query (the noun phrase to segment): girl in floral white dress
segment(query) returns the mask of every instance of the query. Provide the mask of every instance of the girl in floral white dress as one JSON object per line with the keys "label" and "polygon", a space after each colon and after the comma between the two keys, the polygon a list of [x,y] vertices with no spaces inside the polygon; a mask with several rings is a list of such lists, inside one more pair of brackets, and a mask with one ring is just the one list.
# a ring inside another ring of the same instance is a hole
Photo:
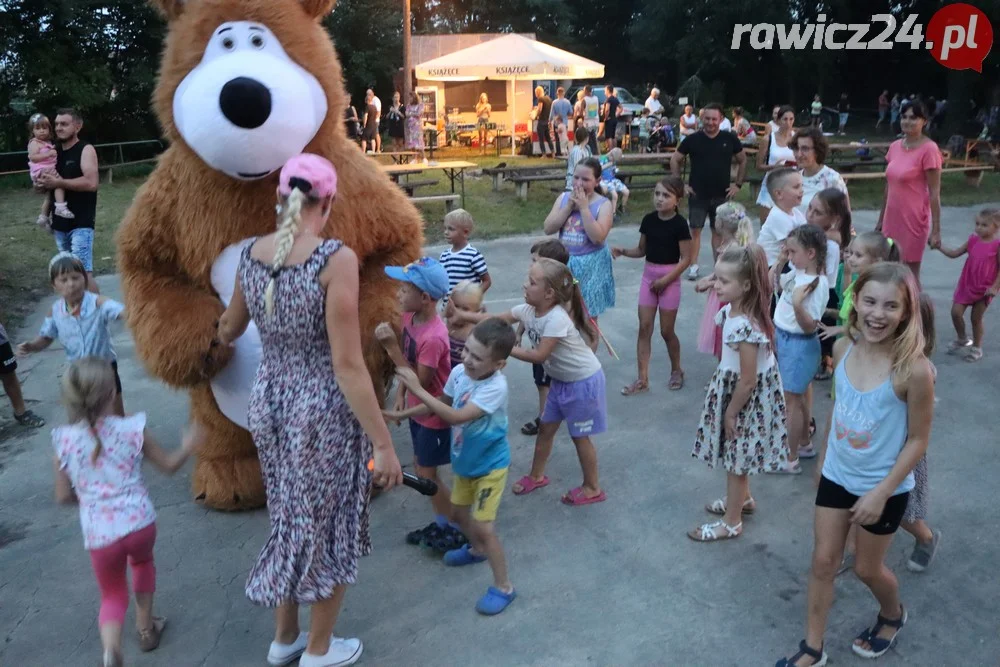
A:
{"label": "girl in floral white dress", "polygon": [[703,460],[712,468],[720,465],[727,471],[727,495],[706,505],[707,512],[722,516],[721,520],[704,524],[688,533],[689,538],[704,542],[736,538],[742,533],[742,515],[755,512],[755,502],[750,494],[748,475],[776,470],[785,464],[788,454],[784,394],[774,355],[773,343],[774,326],[770,316],[771,291],[765,252],[759,245],[751,244],[745,247],[732,246],[722,254],[715,267],[715,289],[720,300],[728,304],[717,314],[717,322],[723,329],[722,356],[717,370],[710,381],[692,455]]}
{"label": "girl in floral white dress", "polygon": [[101,595],[99,628],[103,649],[103,667],[122,665],[122,628],[129,602],[126,578],[126,562],[130,566],[137,607],[136,622],[141,651],[151,651],[158,646],[165,619],[151,615],[156,574],[152,552],[156,536],[155,511],[142,480],[141,465],[144,457],[168,475],[176,472],[196,448],[201,434],[197,426],[185,435],[181,448],[169,454],[155,443],[146,429],[146,418],[144,412],[122,418],[114,414],[116,391],[115,375],[110,362],[96,357],[85,357],[73,362],[63,379],[62,398],[67,410],[69,424],[54,429],[56,500],[63,503],[78,502],[85,547],[89,552]]}

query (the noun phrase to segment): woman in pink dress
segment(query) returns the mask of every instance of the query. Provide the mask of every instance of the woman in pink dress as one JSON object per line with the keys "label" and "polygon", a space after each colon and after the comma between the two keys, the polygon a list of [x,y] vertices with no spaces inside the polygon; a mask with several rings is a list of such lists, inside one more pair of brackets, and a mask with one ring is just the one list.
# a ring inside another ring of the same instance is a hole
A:
{"label": "woman in pink dress", "polygon": [[893,142],[887,153],[886,186],[884,203],[875,230],[894,240],[899,248],[902,262],[909,267],[919,282],[919,273],[925,247],[936,248],[940,246],[940,187],[942,156],[939,147],[922,132],[928,118],[926,109],[920,101],[914,101],[903,106],[900,120],[904,138]]}

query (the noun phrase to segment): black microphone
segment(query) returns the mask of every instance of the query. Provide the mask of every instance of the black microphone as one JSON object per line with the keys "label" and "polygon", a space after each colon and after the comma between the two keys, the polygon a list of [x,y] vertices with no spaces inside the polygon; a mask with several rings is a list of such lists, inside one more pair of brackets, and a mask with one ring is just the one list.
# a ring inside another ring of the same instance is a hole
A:
{"label": "black microphone", "polygon": [[403,484],[426,496],[432,496],[436,494],[438,490],[438,486],[436,482],[430,479],[421,477],[408,472],[403,472]]}

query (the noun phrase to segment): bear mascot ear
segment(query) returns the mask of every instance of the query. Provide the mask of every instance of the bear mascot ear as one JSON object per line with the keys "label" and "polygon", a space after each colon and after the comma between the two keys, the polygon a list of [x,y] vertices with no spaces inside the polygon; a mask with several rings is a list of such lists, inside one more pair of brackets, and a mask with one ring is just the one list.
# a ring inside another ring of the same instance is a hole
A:
{"label": "bear mascot ear", "polygon": [[315,19],[322,18],[331,12],[337,0],[300,0],[300,3],[306,13]]}
{"label": "bear mascot ear", "polygon": [[149,4],[165,18],[169,21],[173,21],[180,16],[184,8],[185,0],[149,0]]}

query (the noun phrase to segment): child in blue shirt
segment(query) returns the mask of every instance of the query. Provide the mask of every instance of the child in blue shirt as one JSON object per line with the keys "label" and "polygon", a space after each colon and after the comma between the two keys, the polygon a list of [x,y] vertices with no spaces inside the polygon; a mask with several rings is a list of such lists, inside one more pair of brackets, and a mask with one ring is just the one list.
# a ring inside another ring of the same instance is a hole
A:
{"label": "child in blue shirt", "polygon": [[110,362],[114,371],[116,387],[114,415],[124,416],[121,381],[118,374],[116,353],[111,338],[109,322],[123,318],[124,305],[106,297],[87,291],[88,275],[80,259],[68,252],[60,252],[49,263],[50,281],[55,291],[60,297],[54,304],[37,337],[31,341],[19,344],[16,352],[22,357],[48,348],[56,339],[62,344],[70,362],[86,357],[96,357]]}
{"label": "child in blue shirt", "polygon": [[397,378],[423,405],[402,412],[386,413],[387,418],[398,419],[415,415],[433,413],[452,425],[451,457],[454,476],[451,500],[457,522],[471,543],[447,552],[444,557],[445,565],[460,566],[489,560],[495,582],[477,602],[476,610],[485,615],[499,614],[515,599],[516,593],[508,577],[505,555],[494,526],[510,463],[507,408],[508,390],[506,378],[501,372],[515,344],[515,335],[510,325],[498,318],[491,318],[476,324],[467,340],[462,364],[453,368],[439,400],[423,389],[415,373],[409,368],[397,368]]}

